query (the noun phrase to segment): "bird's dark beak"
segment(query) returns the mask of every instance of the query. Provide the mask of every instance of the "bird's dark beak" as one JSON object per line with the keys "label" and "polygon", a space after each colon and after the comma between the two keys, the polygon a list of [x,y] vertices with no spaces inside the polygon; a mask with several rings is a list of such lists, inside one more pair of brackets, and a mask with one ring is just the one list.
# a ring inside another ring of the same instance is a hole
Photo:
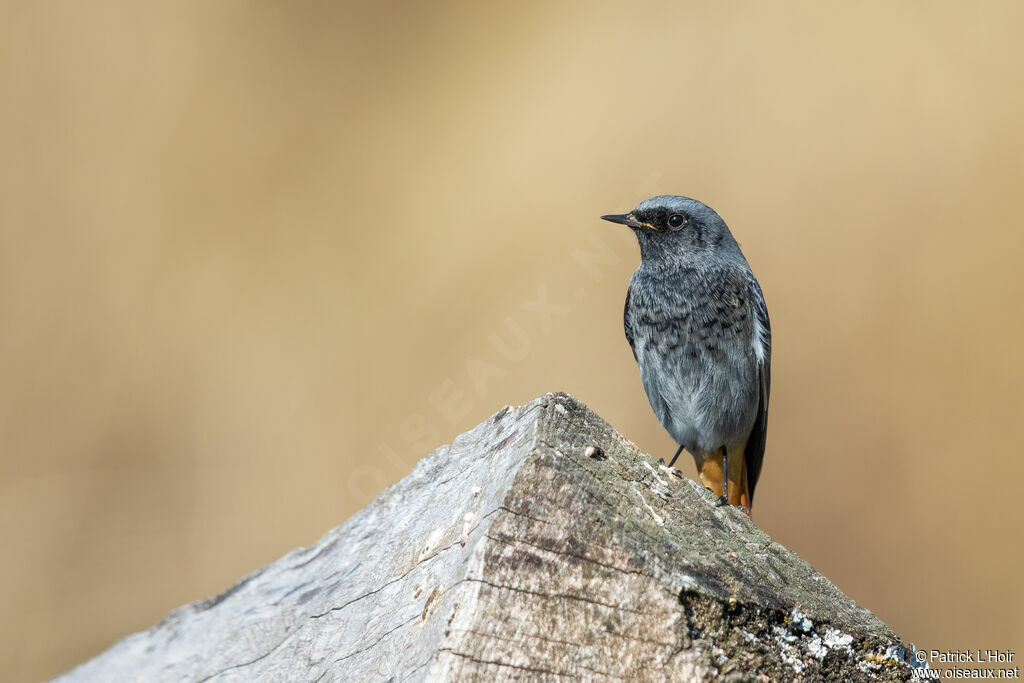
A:
{"label": "bird's dark beak", "polygon": [[630,214],[614,215],[607,215],[601,216],[602,219],[607,221],[624,225],[636,229],[647,227],[653,227],[637,220],[631,212]]}

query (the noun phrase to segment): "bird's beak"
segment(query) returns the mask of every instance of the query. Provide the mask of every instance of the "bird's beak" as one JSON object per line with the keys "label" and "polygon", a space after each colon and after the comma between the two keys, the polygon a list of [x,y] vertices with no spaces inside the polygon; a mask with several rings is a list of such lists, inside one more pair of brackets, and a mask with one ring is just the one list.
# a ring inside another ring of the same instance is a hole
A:
{"label": "bird's beak", "polygon": [[607,215],[601,216],[602,219],[607,221],[624,225],[634,229],[648,228],[649,229],[656,229],[651,225],[637,220],[631,212],[630,214],[614,215]]}

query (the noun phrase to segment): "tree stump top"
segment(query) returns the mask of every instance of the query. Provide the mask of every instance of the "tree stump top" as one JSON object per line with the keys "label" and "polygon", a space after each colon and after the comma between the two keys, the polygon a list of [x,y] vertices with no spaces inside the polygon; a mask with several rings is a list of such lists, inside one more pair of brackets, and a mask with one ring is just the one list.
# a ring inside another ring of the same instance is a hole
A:
{"label": "tree stump top", "polygon": [[800,678],[905,680],[910,677],[911,652],[884,623],[846,596],[796,554],[774,542],[738,509],[717,506],[710,491],[657,463],[572,396],[549,393],[519,408],[506,408],[421,460],[411,473],[311,547],[297,550],[250,574],[221,595],[176,609],[150,630],[132,635],[57,680],[63,681],[126,680],[180,681],[493,679],[497,678],[690,680],[736,675],[774,680]]}

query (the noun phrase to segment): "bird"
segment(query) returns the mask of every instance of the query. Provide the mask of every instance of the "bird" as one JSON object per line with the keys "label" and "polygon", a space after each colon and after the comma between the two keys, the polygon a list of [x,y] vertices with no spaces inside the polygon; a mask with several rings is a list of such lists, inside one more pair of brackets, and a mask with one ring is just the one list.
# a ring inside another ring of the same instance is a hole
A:
{"label": "bird", "polygon": [[714,209],[695,199],[673,195],[662,195],[643,200],[630,213],[600,216],[604,220],[630,227],[638,240],[642,261],[630,279],[623,314],[625,335],[637,363],[646,395],[660,422],[679,446],[668,467],[673,467],[683,448],[693,456],[702,484],[713,491],[721,505],[736,505],[750,516],[755,487],[760,476],[765,449],[770,388],[771,325],[761,288],[725,221]]}

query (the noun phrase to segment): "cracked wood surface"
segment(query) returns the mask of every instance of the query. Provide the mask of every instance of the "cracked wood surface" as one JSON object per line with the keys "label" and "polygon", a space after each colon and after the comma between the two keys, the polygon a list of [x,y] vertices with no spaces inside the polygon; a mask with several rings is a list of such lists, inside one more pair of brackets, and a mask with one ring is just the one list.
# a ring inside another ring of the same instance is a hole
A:
{"label": "cracked wood surface", "polygon": [[297,550],[248,576],[219,597],[178,608],[150,630],[130,636],[57,680],[249,681],[254,680],[489,680],[497,678],[679,680],[753,676],[767,679],[909,679],[908,650],[884,624],[845,595],[793,553],[775,543],[738,510],[718,507],[705,489],[658,464],[570,395],[549,393],[520,408],[506,408],[419,462],[412,472],[310,548]]}

